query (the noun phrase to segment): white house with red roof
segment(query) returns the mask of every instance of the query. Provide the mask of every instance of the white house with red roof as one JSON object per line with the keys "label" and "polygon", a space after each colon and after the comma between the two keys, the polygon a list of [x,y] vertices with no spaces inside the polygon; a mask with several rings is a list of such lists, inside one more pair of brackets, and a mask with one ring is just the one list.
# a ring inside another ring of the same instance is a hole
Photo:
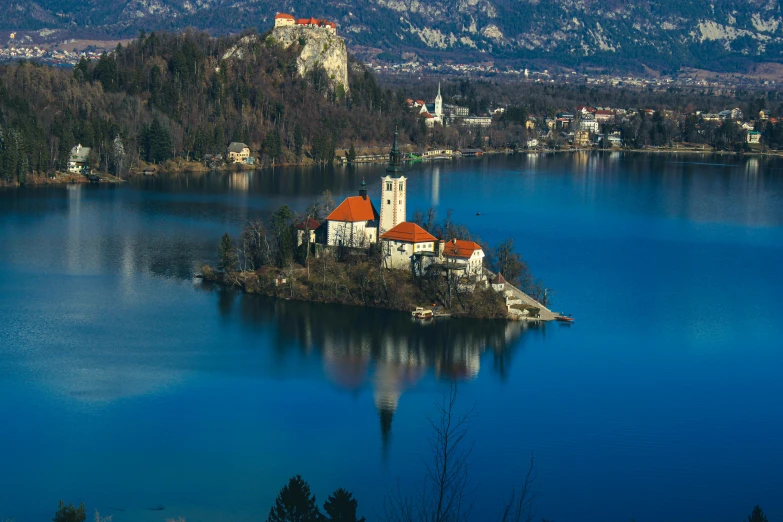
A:
{"label": "white house with red roof", "polygon": [[469,277],[475,277],[484,278],[483,262],[485,254],[481,246],[474,241],[460,240],[455,238],[443,244],[440,248],[440,254],[445,260],[454,265],[464,267],[465,275]]}
{"label": "white house with red roof", "polygon": [[386,267],[394,269],[410,269],[416,256],[434,257],[438,239],[415,223],[402,222],[380,236],[382,250],[386,260]]}
{"label": "white house with red roof", "polygon": [[274,27],[295,26],[295,19],[292,15],[284,13],[278,13],[275,17],[275,23]]}
{"label": "white house with red roof", "polygon": [[359,196],[348,197],[326,217],[327,229],[327,244],[333,246],[366,247],[378,241],[378,230],[380,217],[378,212],[367,195],[366,183],[362,182],[362,187],[359,192]]}

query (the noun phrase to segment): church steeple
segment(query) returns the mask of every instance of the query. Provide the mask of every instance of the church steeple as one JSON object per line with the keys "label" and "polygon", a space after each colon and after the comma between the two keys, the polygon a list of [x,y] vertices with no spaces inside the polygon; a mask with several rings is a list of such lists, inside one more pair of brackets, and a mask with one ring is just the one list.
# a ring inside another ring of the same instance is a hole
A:
{"label": "church steeple", "polygon": [[435,99],[435,115],[439,122],[443,123],[442,119],[443,113],[442,104],[442,100],[440,83],[439,81],[438,87],[438,91],[437,95]]}
{"label": "church steeple", "polygon": [[403,175],[402,158],[398,143],[398,132],[395,127],[394,141],[390,154],[389,164],[386,170],[386,174],[382,179],[382,184],[379,234],[383,234],[407,219],[406,206],[406,179]]}
{"label": "church steeple", "polygon": [[395,127],[394,140],[390,155],[389,164],[386,170],[387,174],[395,178],[399,178],[403,171],[401,161],[401,153],[398,146],[398,131]]}
{"label": "church steeple", "polygon": [[363,177],[360,187],[359,194],[365,201],[367,198],[367,186],[365,181]]}

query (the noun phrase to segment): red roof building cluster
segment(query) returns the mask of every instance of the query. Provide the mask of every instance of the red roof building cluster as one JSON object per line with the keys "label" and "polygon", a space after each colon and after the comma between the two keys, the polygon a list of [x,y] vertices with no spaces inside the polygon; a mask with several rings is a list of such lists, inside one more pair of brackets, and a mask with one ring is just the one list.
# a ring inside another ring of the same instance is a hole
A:
{"label": "red roof building cluster", "polygon": [[[327,27],[332,29],[336,29],[336,24],[330,21],[321,19],[317,19],[313,17],[296,19],[291,15],[286,13],[279,13],[275,16],[275,20],[281,20],[292,21],[296,25],[314,27]],[[290,23],[283,23],[280,25],[294,25]]]}

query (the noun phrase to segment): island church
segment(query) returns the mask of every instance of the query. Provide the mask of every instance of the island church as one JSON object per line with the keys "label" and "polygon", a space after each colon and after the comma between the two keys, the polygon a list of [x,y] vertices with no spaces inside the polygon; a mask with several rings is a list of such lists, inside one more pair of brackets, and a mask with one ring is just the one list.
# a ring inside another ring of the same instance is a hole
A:
{"label": "island church", "polygon": [[[445,258],[454,266],[461,265],[465,275],[480,280],[484,278],[483,269],[484,252],[478,243],[454,238],[446,242],[435,237],[416,223],[407,222],[407,178],[403,175],[402,156],[398,143],[398,133],[395,129],[395,135],[385,175],[381,179],[381,196],[379,208],[375,206],[368,195],[366,184],[363,180],[358,196],[348,197],[326,217],[326,233],[324,239],[327,246],[367,249],[373,244],[380,242],[386,266],[391,269],[411,269],[419,276],[433,263],[443,263]],[[436,108],[440,108],[440,92],[436,101]]]}

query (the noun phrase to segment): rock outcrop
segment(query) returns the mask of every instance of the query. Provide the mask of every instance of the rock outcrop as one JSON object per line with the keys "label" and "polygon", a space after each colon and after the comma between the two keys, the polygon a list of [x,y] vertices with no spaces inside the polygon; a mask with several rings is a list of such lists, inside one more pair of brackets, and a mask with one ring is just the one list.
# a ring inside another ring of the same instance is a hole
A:
{"label": "rock outcrop", "polygon": [[332,30],[326,27],[287,26],[274,28],[270,36],[274,41],[287,48],[295,44],[302,45],[302,49],[297,61],[298,74],[305,76],[319,66],[323,68],[329,79],[331,88],[337,93],[342,88],[346,94],[349,90],[348,73],[348,57],[345,41]]}

